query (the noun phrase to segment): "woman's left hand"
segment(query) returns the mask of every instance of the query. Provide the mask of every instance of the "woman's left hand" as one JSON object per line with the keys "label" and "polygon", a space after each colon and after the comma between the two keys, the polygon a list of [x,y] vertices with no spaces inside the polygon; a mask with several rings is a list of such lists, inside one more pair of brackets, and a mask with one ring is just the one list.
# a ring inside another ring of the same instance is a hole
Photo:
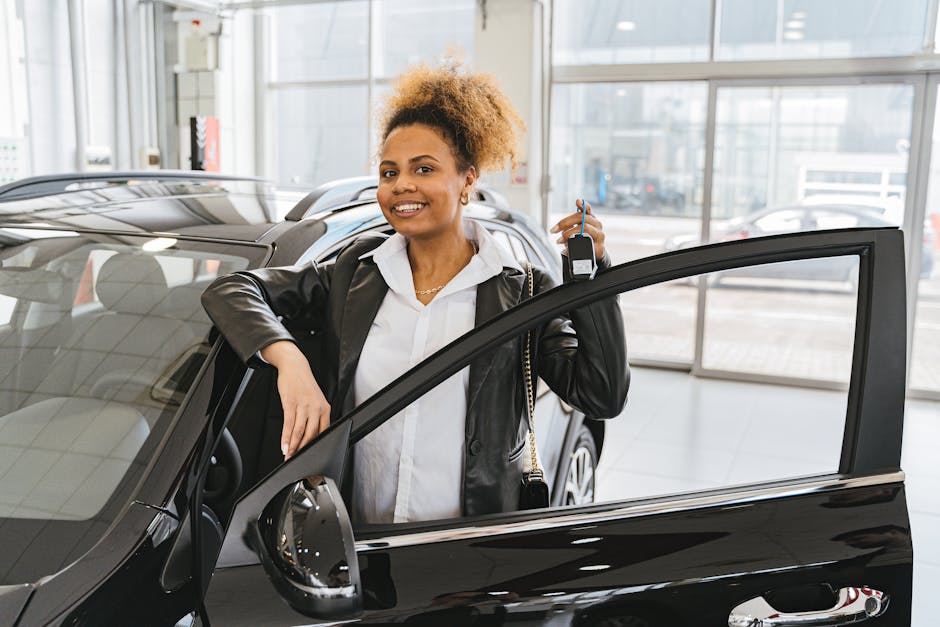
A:
{"label": "woman's left hand", "polygon": [[[595,258],[600,260],[605,254],[605,235],[602,224],[593,213],[590,204],[585,202],[586,212],[584,219],[584,233],[589,235],[593,238]],[[560,233],[557,243],[565,245],[565,250],[567,253],[567,239],[581,232],[582,213],[578,211],[561,220],[551,228],[550,233]],[[575,204],[580,210],[582,201],[577,200]]]}

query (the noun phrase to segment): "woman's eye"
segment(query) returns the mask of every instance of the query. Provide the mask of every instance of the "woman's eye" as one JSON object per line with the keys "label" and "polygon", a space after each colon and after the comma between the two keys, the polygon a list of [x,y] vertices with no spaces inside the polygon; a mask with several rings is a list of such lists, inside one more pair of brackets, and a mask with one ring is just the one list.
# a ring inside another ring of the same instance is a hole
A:
{"label": "woman's eye", "polygon": [[384,178],[390,178],[394,177],[397,173],[396,171],[392,170],[386,170],[381,173],[381,177]]}
{"label": "woman's eye", "polygon": [[425,166],[420,166],[417,168],[417,172],[422,173],[428,173],[433,172],[433,168],[430,166]]}

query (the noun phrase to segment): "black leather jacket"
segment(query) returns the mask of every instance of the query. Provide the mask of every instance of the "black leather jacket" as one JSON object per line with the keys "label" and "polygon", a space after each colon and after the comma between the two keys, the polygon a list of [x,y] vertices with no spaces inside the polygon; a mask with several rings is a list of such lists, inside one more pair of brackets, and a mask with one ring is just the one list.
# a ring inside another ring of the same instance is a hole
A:
{"label": "black leather jacket", "polygon": [[[358,360],[369,330],[388,288],[372,258],[358,259],[381,243],[382,237],[363,236],[340,253],[334,263],[260,269],[219,277],[203,294],[202,303],[213,322],[244,361],[255,359],[258,351],[276,341],[315,336],[316,355],[312,357],[315,376],[332,407],[331,420],[336,421],[354,407],[352,384]],[[521,338],[516,339],[476,357],[470,364],[463,477],[463,514],[469,516],[515,510],[518,505],[523,452],[527,433],[521,365]],[[617,297],[591,303],[565,317],[554,318],[535,333],[533,362],[542,378],[559,397],[591,418],[617,417],[625,405],[629,379],[623,324]],[[502,273],[477,286],[476,325],[521,302],[525,273],[505,266]],[[549,275],[535,270],[536,294],[555,286]],[[607,256],[599,262],[601,271],[611,265]]]}

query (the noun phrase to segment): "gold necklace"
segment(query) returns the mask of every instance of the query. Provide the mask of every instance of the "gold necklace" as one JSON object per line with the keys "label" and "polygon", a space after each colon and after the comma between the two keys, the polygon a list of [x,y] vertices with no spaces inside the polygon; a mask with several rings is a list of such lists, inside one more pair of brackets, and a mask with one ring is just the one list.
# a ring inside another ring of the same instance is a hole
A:
{"label": "gold necklace", "polygon": [[[442,284],[436,287],[424,290],[419,290],[415,289],[415,295],[427,295],[434,294],[442,290],[447,284]],[[479,246],[475,240],[470,240],[474,250],[474,256],[479,252]]]}
{"label": "gold necklace", "polygon": [[415,290],[416,295],[426,295],[433,294],[440,291],[444,288],[446,284],[442,284],[434,288],[423,290]]}

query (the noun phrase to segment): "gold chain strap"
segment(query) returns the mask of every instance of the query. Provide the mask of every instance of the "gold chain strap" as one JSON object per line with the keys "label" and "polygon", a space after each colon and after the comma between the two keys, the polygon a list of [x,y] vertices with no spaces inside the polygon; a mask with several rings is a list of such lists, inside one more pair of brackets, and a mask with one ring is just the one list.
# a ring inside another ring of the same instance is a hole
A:
{"label": "gold chain strap", "polygon": [[[542,471],[538,464],[536,443],[534,414],[535,410],[534,391],[533,387],[531,361],[531,330],[526,333],[524,352],[524,371],[528,409],[529,435],[529,444],[531,460],[531,468],[530,475],[542,475]],[[528,295],[531,300],[534,293],[532,264],[527,262],[526,266],[528,287]]]}

